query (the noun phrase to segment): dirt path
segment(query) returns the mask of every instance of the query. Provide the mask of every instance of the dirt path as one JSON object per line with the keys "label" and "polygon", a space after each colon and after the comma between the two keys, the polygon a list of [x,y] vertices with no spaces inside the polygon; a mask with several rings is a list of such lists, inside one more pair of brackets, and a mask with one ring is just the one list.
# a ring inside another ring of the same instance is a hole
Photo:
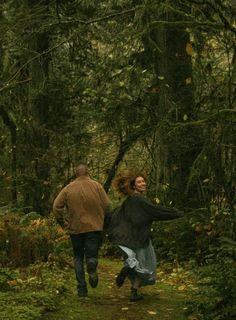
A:
{"label": "dirt path", "polygon": [[74,271],[70,269],[66,275],[68,277],[67,282],[67,292],[62,295],[61,301],[57,311],[52,313],[48,313],[44,316],[44,320],[97,320],[101,319],[108,320],[122,320],[137,319],[141,320],[148,319],[173,320],[196,319],[184,316],[185,301],[190,289],[188,281],[183,282],[183,279],[178,276],[170,281],[170,278],[166,278],[160,271],[159,277],[159,281],[156,285],[142,288],[142,292],[145,300],[134,303],[129,303],[129,284],[127,280],[122,288],[117,288],[114,282],[115,276],[122,264],[121,262],[105,260],[101,260],[99,267],[99,286],[95,289],[89,289],[89,297],[85,298],[80,298],[76,295]]}

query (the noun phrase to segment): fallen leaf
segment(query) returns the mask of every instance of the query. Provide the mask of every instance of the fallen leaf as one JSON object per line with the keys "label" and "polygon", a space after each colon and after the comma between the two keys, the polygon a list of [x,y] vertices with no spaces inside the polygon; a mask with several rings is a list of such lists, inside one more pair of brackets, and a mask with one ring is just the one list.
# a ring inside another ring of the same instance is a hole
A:
{"label": "fallen leaf", "polygon": [[151,315],[156,315],[157,313],[153,311],[146,311]]}

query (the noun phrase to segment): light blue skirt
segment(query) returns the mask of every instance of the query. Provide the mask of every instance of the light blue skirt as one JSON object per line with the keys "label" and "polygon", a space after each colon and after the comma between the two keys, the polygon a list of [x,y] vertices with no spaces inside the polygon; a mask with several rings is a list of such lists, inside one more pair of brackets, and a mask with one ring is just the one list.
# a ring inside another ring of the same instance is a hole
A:
{"label": "light blue skirt", "polygon": [[156,280],[156,267],[157,265],[155,252],[153,247],[151,241],[150,241],[148,246],[146,247],[133,250],[127,247],[119,245],[120,249],[127,254],[127,258],[124,262],[125,266],[129,266],[129,267],[134,270],[132,271],[129,277],[132,283],[138,276],[140,282],[140,286],[152,285],[155,284]]}

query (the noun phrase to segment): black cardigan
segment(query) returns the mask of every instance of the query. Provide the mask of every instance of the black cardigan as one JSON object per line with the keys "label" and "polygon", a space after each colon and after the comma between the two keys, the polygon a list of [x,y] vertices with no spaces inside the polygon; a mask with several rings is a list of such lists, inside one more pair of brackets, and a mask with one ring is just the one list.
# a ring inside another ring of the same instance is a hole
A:
{"label": "black cardigan", "polygon": [[182,216],[178,210],[172,209],[154,205],[142,196],[143,195],[135,194],[127,198],[123,203],[119,210],[112,214],[111,215],[109,221],[107,230],[109,239],[113,244],[123,245],[128,247],[134,249],[145,247],[148,245],[150,237],[150,230],[152,222],[156,220],[170,220],[178,218]]}

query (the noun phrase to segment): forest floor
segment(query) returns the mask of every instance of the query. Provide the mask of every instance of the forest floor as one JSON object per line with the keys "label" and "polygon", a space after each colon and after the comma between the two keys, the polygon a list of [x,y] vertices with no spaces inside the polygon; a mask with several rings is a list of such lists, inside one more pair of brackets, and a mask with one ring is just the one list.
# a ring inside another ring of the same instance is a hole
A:
{"label": "forest floor", "polygon": [[197,320],[198,316],[186,315],[187,307],[185,303],[191,299],[191,293],[196,289],[193,275],[191,269],[181,268],[174,269],[170,266],[163,269],[158,268],[158,281],[156,285],[142,288],[140,292],[144,295],[144,300],[134,303],[129,302],[130,287],[127,279],[121,288],[116,287],[115,282],[116,275],[122,266],[122,262],[118,260],[101,259],[98,266],[99,280],[98,287],[94,289],[89,288],[88,298],[80,298],[76,295],[74,270],[70,268],[64,273],[65,287],[65,291],[60,297],[56,309],[44,314],[43,319],[48,320],[97,320],[101,319],[108,320],[126,320],[137,319],[142,320],[146,319],[167,320]]}

